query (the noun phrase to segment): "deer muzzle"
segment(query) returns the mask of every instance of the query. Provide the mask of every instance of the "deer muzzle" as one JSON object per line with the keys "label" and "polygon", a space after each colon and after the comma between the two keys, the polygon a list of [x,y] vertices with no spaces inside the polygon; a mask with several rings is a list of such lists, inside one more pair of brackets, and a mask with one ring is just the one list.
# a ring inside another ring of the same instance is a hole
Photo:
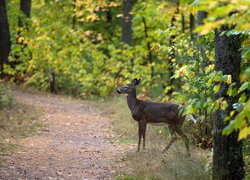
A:
{"label": "deer muzzle", "polygon": [[122,93],[120,89],[117,89],[117,93],[120,94]]}

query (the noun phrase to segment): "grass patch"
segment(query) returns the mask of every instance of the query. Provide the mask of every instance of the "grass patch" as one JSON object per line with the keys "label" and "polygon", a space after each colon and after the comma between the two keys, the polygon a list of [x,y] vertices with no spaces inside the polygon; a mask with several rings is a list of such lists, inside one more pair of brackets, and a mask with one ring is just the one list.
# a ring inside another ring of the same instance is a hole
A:
{"label": "grass patch", "polygon": [[12,96],[9,95],[10,91],[10,90],[6,84],[1,84],[1,81],[0,84],[0,109],[6,108],[7,107],[11,107],[14,103],[14,98],[13,100]]}
{"label": "grass patch", "polygon": [[151,180],[155,179],[159,180],[172,179],[185,180],[183,179],[206,180],[211,178],[204,168],[206,163],[205,158],[207,152],[197,149],[192,152],[191,158],[186,155],[185,150],[181,144],[180,140],[179,142],[172,146],[166,153],[162,153],[160,148],[155,144],[149,143],[149,146],[146,151],[140,152],[129,152],[122,157],[123,161],[119,162],[122,169],[118,168],[116,171],[118,172],[116,179],[122,180],[123,179],[134,179],[143,180],[147,179]]}
{"label": "grass patch", "polygon": [[5,105],[0,107],[0,165],[3,161],[4,163],[5,156],[6,156],[13,152],[19,139],[21,138],[25,138],[32,135],[36,134],[41,127],[43,127],[43,125],[39,118],[41,116],[41,112],[33,107],[15,102],[15,101],[9,93],[9,91],[5,91],[3,92],[2,92],[0,101],[2,101],[4,95],[4,99]]}
{"label": "grass patch", "polygon": [[208,151],[202,150],[191,146],[191,158],[186,156],[186,150],[183,142],[179,136],[178,139],[164,155],[162,151],[170,139],[169,130],[165,127],[154,126],[148,125],[146,133],[146,144],[147,150],[140,152],[136,152],[137,148],[138,135],[138,125],[136,121],[132,119],[131,114],[126,102],[126,98],[123,96],[119,96],[99,103],[101,108],[105,113],[103,114],[111,120],[113,131],[116,135],[115,143],[131,146],[135,147],[130,151],[124,154],[124,155],[118,163],[118,167],[124,167],[115,169],[118,173],[115,179],[120,180],[142,180],[149,179],[147,180],[176,179],[210,179],[209,171],[211,158]]}

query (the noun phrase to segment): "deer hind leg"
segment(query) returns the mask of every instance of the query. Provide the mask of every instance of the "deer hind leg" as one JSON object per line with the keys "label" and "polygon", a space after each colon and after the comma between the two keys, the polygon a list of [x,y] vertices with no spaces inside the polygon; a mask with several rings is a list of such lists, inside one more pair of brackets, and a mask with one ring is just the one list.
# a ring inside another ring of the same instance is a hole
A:
{"label": "deer hind leg", "polygon": [[188,155],[189,153],[189,141],[187,137],[183,132],[181,129],[178,129],[176,132],[181,136],[185,144]]}
{"label": "deer hind leg", "polygon": [[174,140],[175,142],[177,138],[176,135],[175,131],[170,128],[169,127],[171,135],[171,139],[168,145],[164,148],[163,152],[167,151],[174,142]]}

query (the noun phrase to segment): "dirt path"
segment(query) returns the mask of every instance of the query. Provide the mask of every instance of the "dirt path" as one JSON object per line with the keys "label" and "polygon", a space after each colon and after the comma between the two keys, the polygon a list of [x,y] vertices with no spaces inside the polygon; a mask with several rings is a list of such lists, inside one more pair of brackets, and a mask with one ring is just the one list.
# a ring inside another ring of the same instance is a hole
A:
{"label": "dirt path", "polygon": [[44,121],[47,126],[39,135],[34,136],[21,140],[16,152],[8,158],[6,164],[0,168],[0,178],[3,179],[51,179],[70,179],[75,180],[79,179],[84,180],[91,179],[114,179],[111,177],[115,174],[116,162],[125,150],[122,146],[112,143],[110,139],[114,136],[111,131],[110,123],[93,107],[86,105],[81,101],[67,99],[57,96],[52,96],[34,93],[29,93],[25,91],[15,91],[14,95],[19,102],[31,105],[42,110]]}

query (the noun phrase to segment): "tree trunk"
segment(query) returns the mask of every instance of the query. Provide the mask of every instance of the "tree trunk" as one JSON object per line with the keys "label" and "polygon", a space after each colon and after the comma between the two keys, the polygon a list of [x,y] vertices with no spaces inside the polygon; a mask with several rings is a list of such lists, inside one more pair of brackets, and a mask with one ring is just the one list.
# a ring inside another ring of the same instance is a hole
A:
{"label": "tree trunk", "polygon": [[207,18],[208,13],[205,11],[198,11],[197,14],[197,25],[199,26],[204,24],[204,22],[203,22],[205,18]]}
{"label": "tree trunk", "polygon": [[[15,58],[16,60],[11,62],[10,64],[13,68],[21,62],[19,60],[21,56],[26,56],[28,55],[24,53],[24,50],[27,46],[27,44],[24,44],[23,41],[20,41],[19,43],[19,39],[21,36],[21,32],[22,34],[23,29],[28,29],[27,18],[30,18],[31,8],[31,0],[21,0],[20,3],[20,10],[24,15],[25,16],[21,15],[18,20],[18,25],[20,28],[18,30],[16,39],[17,43],[17,44],[21,46],[21,51],[17,52],[16,51]],[[31,52],[29,52],[30,57],[31,56]]]}
{"label": "tree trunk", "polygon": [[195,40],[195,36],[193,32],[193,31],[195,27],[195,18],[193,14],[191,13],[190,12],[189,21],[190,19],[189,23],[190,37],[193,42]]}
{"label": "tree trunk", "polygon": [[[31,6],[31,0],[21,0],[20,5],[20,12],[21,10],[23,14],[24,13],[26,18],[30,18]],[[24,23],[22,19],[20,17],[19,20],[19,27],[23,27],[24,25]]]}
{"label": "tree trunk", "polygon": [[[224,119],[230,112],[233,108],[232,107],[233,103],[235,103],[237,99],[236,97],[231,97],[227,95],[228,84],[221,83],[220,91],[216,95],[216,99],[224,97],[228,104],[228,108],[225,110],[218,109],[215,115],[213,131],[214,132],[213,153],[213,180],[239,180],[244,178],[244,172],[243,167],[244,165],[242,153],[242,142],[237,141],[238,136],[238,132],[234,132],[227,136],[222,135],[222,130],[227,126],[228,122],[225,122]],[[231,36],[223,35],[219,35],[224,31],[228,31],[231,29],[227,26],[222,26],[220,30],[216,30],[215,35],[215,67],[216,71],[221,71],[225,74],[232,76],[232,82],[239,84],[239,79],[241,58],[240,51],[239,52],[241,46],[240,41],[240,37],[237,35],[229,35]]]}
{"label": "tree trunk", "polygon": [[10,50],[11,48],[10,33],[8,21],[7,15],[6,6],[5,0],[0,0],[0,73],[1,77],[4,77],[5,75],[3,72],[3,68],[4,64],[9,64],[8,55],[9,57]]}
{"label": "tree trunk", "polygon": [[122,33],[122,41],[127,44],[131,45],[132,43],[132,19],[133,17],[131,13],[134,3],[134,0],[123,0],[123,16]]}
{"label": "tree trunk", "polygon": [[[202,59],[201,65],[201,67],[202,65],[201,70],[204,70],[206,66],[210,63],[209,60],[209,59],[206,55],[205,53],[206,49],[205,45],[203,44],[205,43],[200,42],[198,45],[199,50],[199,54]],[[196,23],[197,21],[197,26],[202,26],[204,24],[204,20],[207,16],[209,14],[205,11],[198,11],[197,14],[196,19],[197,19]],[[198,36],[197,34],[197,39],[199,39],[203,37],[199,35]]]}
{"label": "tree trunk", "polygon": [[56,89],[55,86],[56,88],[55,83],[56,83],[55,80],[55,75],[54,68],[51,68],[50,71],[50,92],[52,93],[56,93]]}
{"label": "tree trunk", "polygon": [[182,29],[182,33],[185,33],[185,17],[183,13],[181,15],[181,19]]}
{"label": "tree trunk", "polygon": [[74,13],[75,13],[76,5],[76,0],[73,0],[73,12],[72,25],[72,29],[75,29],[76,27],[76,17]]}

